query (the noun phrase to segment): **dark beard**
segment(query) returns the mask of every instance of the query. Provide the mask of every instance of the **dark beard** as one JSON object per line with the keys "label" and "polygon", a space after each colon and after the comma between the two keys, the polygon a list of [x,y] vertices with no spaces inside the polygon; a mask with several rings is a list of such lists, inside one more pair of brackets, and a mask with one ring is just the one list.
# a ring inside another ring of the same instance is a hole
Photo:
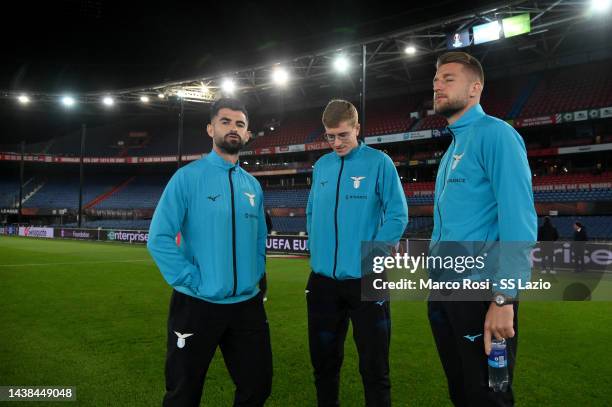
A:
{"label": "dark beard", "polygon": [[226,135],[222,140],[218,141],[219,142],[215,141],[215,145],[223,152],[230,155],[234,155],[238,153],[243,147],[244,146],[241,140],[235,143],[230,142],[226,140]]}
{"label": "dark beard", "polygon": [[434,111],[438,114],[443,116],[448,119],[457,113],[464,109],[467,104],[468,103],[463,103],[460,101],[453,101],[453,103],[449,103],[445,106],[443,108],[439,109],[434,106]]}

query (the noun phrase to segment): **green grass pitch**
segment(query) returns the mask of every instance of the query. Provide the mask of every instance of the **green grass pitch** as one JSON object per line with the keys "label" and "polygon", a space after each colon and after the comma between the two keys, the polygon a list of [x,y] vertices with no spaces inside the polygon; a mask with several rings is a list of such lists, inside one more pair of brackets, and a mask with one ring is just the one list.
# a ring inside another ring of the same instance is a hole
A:
{"label": "green grass pitch", "polygon": [[[0,385],[68,385],[77,387],[77,406],[159,406],[164,390],[163,373],[165,344],[165,330],[170,291],[144,247],[121,244],[28,239],[0,236]],[[515,384],[518,406],[609,406],[612,399],[612,302],[523,302],[520,309],[520,339]],[[315,406],[315,394],[308,352],[304,290],[309,271],[307,260],[273,258],[268,261],[269,300],[266,305],[271,330],[274,361],[274,383],[268,406]],[[397,302],[392,303],[391,379],[393,403],[397,406],[449,406],[445,381],[427,321],[425,302]],[[202,403],[206,406],[230,406],[232,401],[233,385],[218,352],[208,372]],[[363,393],[357,366],[355,347],[349,331],[341,384],[341,401],[344,406],[363,406]]]}

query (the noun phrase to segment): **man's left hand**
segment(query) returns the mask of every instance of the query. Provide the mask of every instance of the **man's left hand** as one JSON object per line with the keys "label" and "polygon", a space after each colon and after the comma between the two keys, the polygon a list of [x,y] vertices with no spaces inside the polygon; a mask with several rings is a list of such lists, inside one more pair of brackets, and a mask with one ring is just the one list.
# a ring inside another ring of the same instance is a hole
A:
{"label": "man's left hand", "polygon": [[497,339],[505,339],[514,337],[515,333],[514,328],[514,309],[512,305],[498,306],[492,301],[485,318],[484,331],[484,337],[485,353],[489,356],[491,349],[491,341],[493,336]]}

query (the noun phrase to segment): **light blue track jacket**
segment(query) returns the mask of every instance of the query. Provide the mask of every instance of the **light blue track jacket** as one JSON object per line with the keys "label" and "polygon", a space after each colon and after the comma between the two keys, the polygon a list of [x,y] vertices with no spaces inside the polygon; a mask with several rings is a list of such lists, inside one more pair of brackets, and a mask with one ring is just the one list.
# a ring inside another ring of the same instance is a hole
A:
{"label": "light blue track jacket", "polygon": [[[504,278],[528,278],[530,267],[526,252],[531,244],[535,243],[537,234],[537,216],[535,211],[530,170],[523,138],[510,125],[503,121],[485,114],[479,104],[470,109],[456,122],[448,127],[453,135],[453,140],[440,163],[435,186],[434,226],[430,248],[435,248],[437,242],[500,242],[499,268],[493,275],[481,276],[491,278],[495,283]],[[494,289],[515,297],[516,290]]]}
{"label": "light blue track jacket", "polygon": [[391,159],[384,153],[361,143],[345,156],[340,158],[334,151],[323,156],[315,163],[312,184],[307,207],[307,227],[311,257],[311,268],[316,273],[336,279],[350,279],[361,278],[361,241],[376,241],[397,243],[405,230],[408,220],[408,210],[405,195],[396,169]]}
{"label": "light blue track jacket", "polygon": [[[167,185],[157,206],[151,223],[147,247],[166,281],[179,292],[214,303],[236,303],[250,299],[259,292],[258,284],[265,271],[265,255],[267,231],[263,205],[263,195],[260,183],[237,164],[233,165],[212,151],[207,156],[183,167],[176,172]],[[176,246],[175,237],[181,231],[181,246]]]}

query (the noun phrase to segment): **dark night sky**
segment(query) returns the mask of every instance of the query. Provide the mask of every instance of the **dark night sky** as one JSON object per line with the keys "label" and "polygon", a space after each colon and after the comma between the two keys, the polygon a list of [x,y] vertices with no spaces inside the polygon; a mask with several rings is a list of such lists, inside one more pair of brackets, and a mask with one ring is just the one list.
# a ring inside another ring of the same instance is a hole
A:
{"label": "dark night sky", "polygon": [[[467,11],[465,3],[447,0],[436,0],[416,2],[361,2],[345,0],[285,2],[245,2],[217,1],[179,2],[85,0],[21,1],[3,4],[0,34],[3,39],[0,69],[0,90],[54,93],[77,93],[139,87],[200,76],[214,75],[254,65],[271,63],[310,52],[328,49]],[[9,145],[25,139],[27,143],[40,142],[78,130],[84,120],[92,127],[129,118],[132,113],[104,112],[99,109],[93,114],[73,112],[65,114],[59,106],[35,105],[25,108],[10,100],[0,104],[0,145]],[[499,2],[479,1],[469,3],[469,10]],[[158,113],[141,110],[138,114],[149,115],[142,120],[151,122]],[[176,116],[175,112],[169,110],[168,115]]]}
{"label": "dark night sky", "polygon": [[[315,2],[237,2],[223,1],[195,3],[87,0],[58,0],[45,2],[22,1],[8,7],[4,15],[19,23],[2,25],[2,37],[12,39],[3,43],[3,63],[0,69],[0,89],[57,92],[79,92],[147,85],[262,63],[342,44],[370,36],[408,27],[415,24],[464,11],[461,3],[447,0],[411,3],[337,1]],[[474,2],[469,8],[478,7]]]}

